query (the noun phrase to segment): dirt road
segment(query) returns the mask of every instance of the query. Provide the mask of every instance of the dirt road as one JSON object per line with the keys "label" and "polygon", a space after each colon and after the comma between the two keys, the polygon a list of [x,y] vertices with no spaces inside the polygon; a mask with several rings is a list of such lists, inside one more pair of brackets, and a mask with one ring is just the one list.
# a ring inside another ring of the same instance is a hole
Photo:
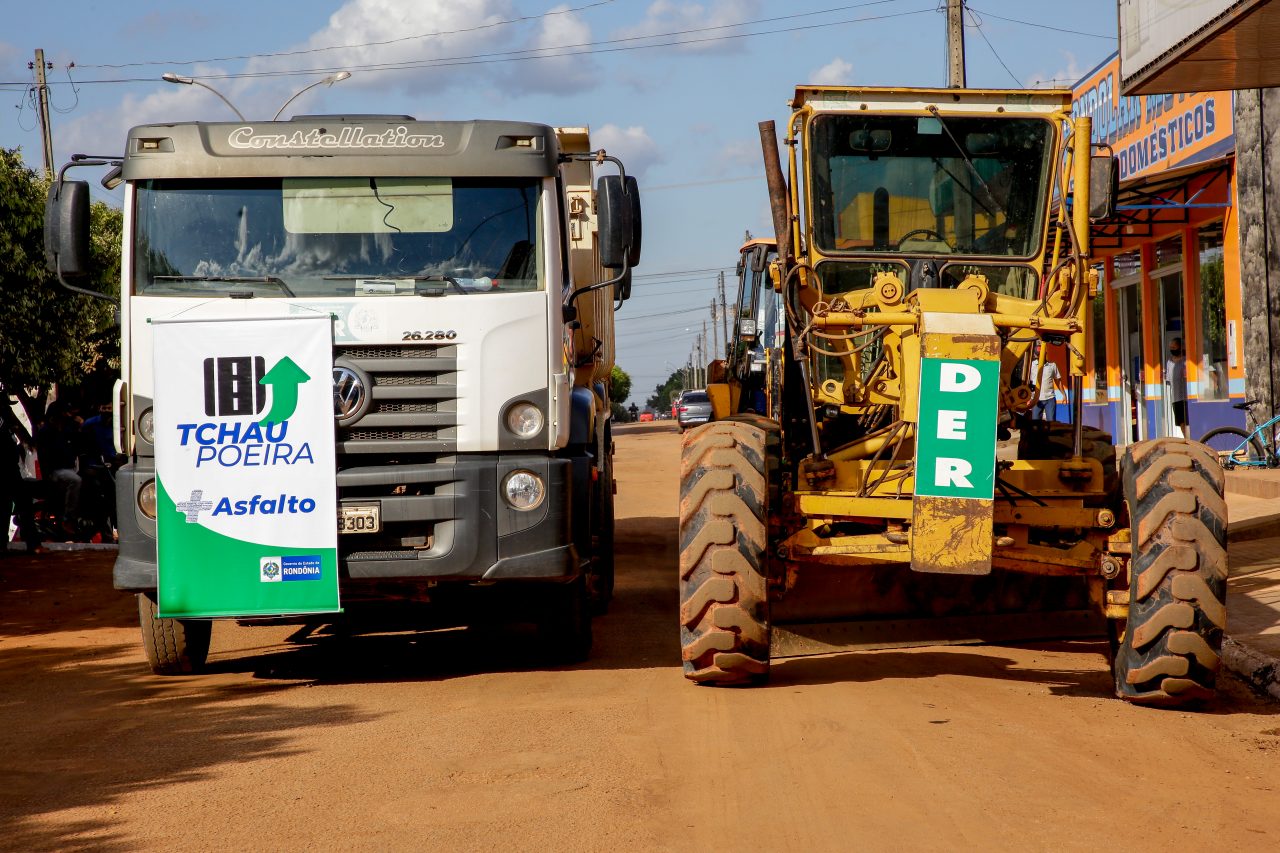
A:
{"label": "dirt road", "polygon": [[679,673],[674,584],[678,436],[660,426],[618,437],[618,591],[614,606],[596,625],[597,650],[589,663],[561,670],[541,670],[514,629],[289,642],[293,628],[216,627],[211,674],[182,679],[152,678],[142,664],[133,600],[111,591],[109,554],[0,559],[0,847],[18,850],[360,849],[365,850],[1094,850],[1105,844],[1127,850],[1280,850],[1280,711],[1227,679],[1224,698],[1208,713],[1162,712],[1129,707],[1111,698],[1101,647],[1092,643],[858,653],[778,662],[769,687],[724,691],[685,684]]}

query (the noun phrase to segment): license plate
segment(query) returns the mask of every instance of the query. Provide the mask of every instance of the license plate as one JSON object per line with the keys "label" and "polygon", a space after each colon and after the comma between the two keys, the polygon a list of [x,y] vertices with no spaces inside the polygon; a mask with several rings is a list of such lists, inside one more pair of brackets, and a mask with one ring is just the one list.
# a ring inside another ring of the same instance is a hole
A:
{"label": "license plate", "polygon": [[380,531],[380,505],[343,505],[338,507],[338,530],[339,534],[354,533],[374,533]]}

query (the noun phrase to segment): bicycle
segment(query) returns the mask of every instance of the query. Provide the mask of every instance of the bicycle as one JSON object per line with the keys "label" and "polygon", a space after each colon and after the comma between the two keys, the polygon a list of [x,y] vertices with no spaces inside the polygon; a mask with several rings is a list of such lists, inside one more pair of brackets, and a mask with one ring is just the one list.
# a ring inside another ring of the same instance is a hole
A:
{"label": "bicycle", "polygon": [[1280,422],[1280,414],[1258,425],[1252,410],[1261,403],[1257,400],[1248,400],[1234,405],[1233,408],[1245,411],[1249,422],[1256,424],[1250,432],[1234,427],[1220,427],[1209,431],[1200,438],[1200,442],[1214,451],[1223,467],[1228,470],[1240,467],[1271,468],[1280,467],[1280,450],[1277,446],[1276,427]]}

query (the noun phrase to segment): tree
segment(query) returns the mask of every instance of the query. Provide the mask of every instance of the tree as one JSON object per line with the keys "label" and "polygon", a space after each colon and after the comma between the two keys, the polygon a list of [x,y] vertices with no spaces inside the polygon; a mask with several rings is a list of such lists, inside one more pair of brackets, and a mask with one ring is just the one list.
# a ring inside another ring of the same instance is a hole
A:
{"label": "tree", "polygon": [[[4,322],[9,333],[0,336],[0,394],[11,403],[16,397],[33,426],[40,424],[52,385],[77,388],[101,379],[118,365],[119,335],[109,303],[70,293],[57,285],[55,277],[45,270],[43,237],[44,209],[49,183],[24,165],[18,149],[0,149],[0,296],[8,312]],[[122,212],[98,201],[91,206],[91,255],[95,272],[87,287],[116,295],[119,287]],[[0,406],[0,418],[23,439],[30,439],[7,405]]]}
{"label": "tree", "polygon": [[628,374],[615,364],[611,369],[610,382],[610,399],[622,404],[631,394],[632,380]]}
{"label": "tree", "polygon": [[684,389],[684,370],[676,370],[664,382],[657,385],[653,395],[647,399],[646,405],[651,409],[660,410],[668,409],[674,396]]}
{"label": "tree", "polygon": [[612,417],[616,422],[623,422],[629,420],[629,416],[623,405],[624,402],[630,394],[632,385],[631,377],[616,364],[611,368],[609,397]]}

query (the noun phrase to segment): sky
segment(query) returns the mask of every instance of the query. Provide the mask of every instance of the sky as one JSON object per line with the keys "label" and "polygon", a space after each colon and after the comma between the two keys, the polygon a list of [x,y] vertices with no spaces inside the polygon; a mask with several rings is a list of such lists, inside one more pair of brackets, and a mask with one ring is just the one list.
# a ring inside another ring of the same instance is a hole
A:
{"label": "sky", "polygon": [[[250,119],[269,119],[291,94],[337,70],[351,70],[352,77],[331,87],[317,86],[294,101],[285,115],[333,112],[392,113],[437,120],[504,119],[591,127],[593,143],[622,158],[641,186],[645,244],[630,299],[617,316],[617,362],[633,379],[632,400],[642,405],[657,385],[687,361],[716,292],[717,273],[725,272],[728,300],[735,299],[734,264],[745,233],[772,233],[756,123],[770,118],[783,126],[796,84],[943,86],[946,82],[944,0],[566,0],[223,0],[219,3],[64,0],[20,4],[9,0],[0,48],[0,147],[20,147],[28,166],[41,168],[41,142],[31,90],[33,49],[43,48],[48,62],[56,164],[76,153],[119,153],[129,126],[157,121],[228,120],[230,110],[207,90],[160,81],[165,71],[196,77],[218,89]],[[1116,50],[1116,0],[974,0],[966,18],[967,84],[972,87],[1069,86]],[[98,196],[118,204],[120,197],[94,184]]]}

